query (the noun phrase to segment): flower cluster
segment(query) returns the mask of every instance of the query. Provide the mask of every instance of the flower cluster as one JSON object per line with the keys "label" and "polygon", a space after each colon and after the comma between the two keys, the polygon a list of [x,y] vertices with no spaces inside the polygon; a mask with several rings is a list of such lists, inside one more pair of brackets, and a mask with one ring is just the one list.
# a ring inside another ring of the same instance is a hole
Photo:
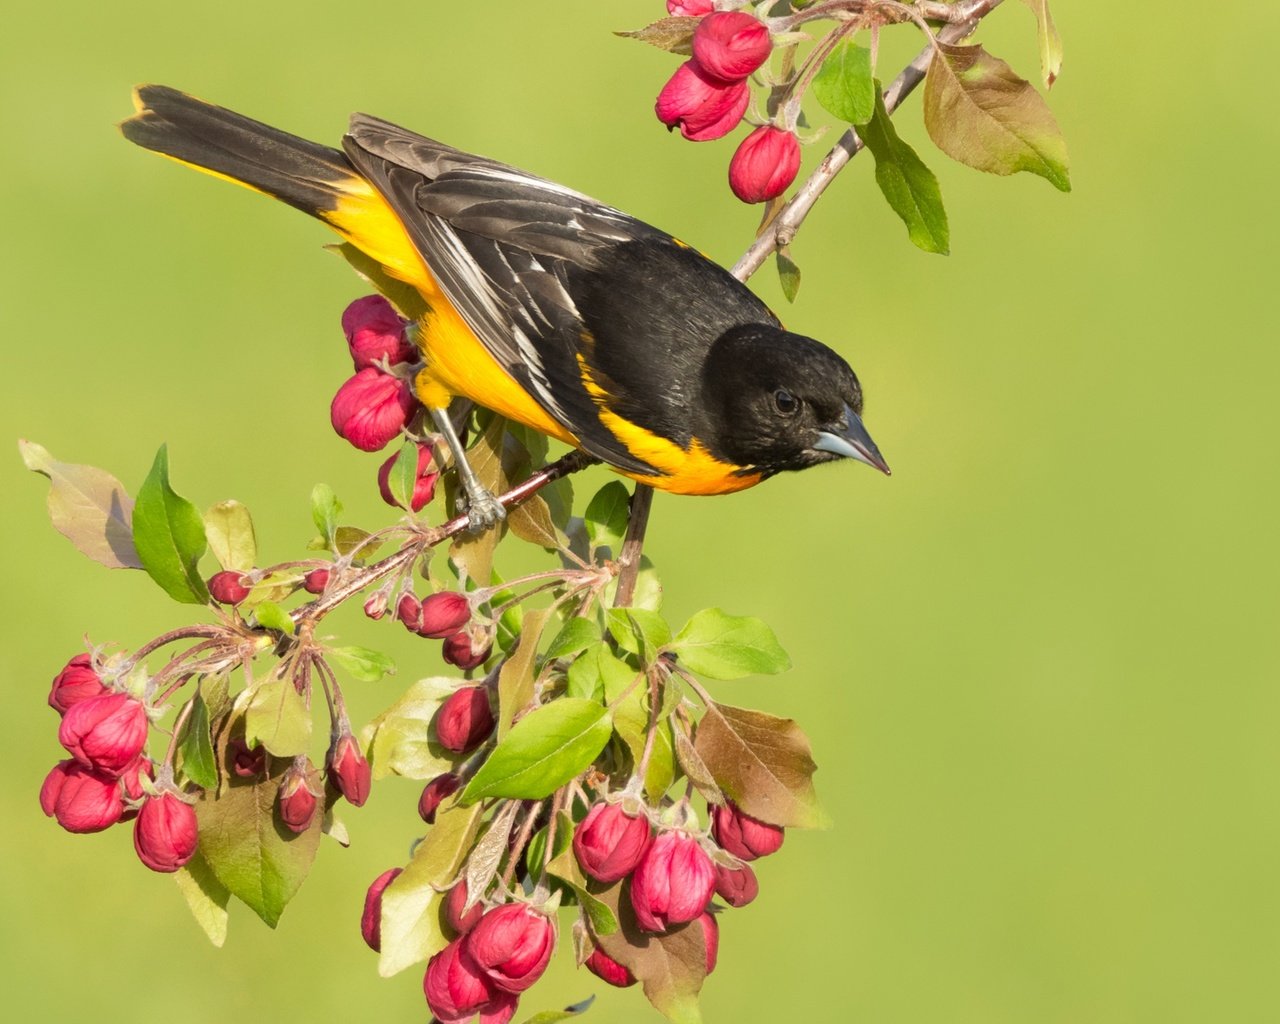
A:
{"label": "flower cluster", "polygon": [[412,390],[408,370],[418,354],[408,337],[407,324],[381,295],[370,295],[351,303],[343,314],[342,323],[356,372],[338,391],[330,406],[331,425],[338,434],[362,451],[378,451],[402,433],[419,407]]}
{"label": "flower cluster", "polygon": [[[716,10],[711,0],[668,0],[667,9],[673,16],[700,17],[691,39],[692,55],[667,82],[657,98],[654,111],[661,122],[690,141],[708,141],[726,136],[745,118],[751,97],[748,80],[768,59],[774,47],[769,28],[757,18],[741,10]],[[747,203],[762,202],[780,196],[796,177],[800,162],[799,141],[791,124],[765,123],[756,128],[741,143],[730,161],[729,183],[734,194]]]}

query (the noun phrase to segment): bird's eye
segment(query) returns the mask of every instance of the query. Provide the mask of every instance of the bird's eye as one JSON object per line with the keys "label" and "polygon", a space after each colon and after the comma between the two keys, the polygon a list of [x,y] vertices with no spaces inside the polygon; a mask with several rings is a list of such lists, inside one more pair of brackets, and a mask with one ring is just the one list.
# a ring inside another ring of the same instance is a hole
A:
{"label": "bird's eye", "polygon": [[775,406],[779,412],[785,415],[792,415],[798,410],[800,402],[790,392],[781,388],[776,390],[773,397]]}

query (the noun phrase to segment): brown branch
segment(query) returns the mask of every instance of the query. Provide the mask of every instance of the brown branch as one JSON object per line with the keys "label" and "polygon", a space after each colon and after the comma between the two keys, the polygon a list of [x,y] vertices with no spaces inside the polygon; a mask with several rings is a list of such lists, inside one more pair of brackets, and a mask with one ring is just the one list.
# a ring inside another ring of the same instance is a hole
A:
{"label": "brown branch", "polygon": [[620,568],[614,606],[620,608],[629,606],[633,599],[642,557],[642,550],[654,493],[653,488],[637,482],[631,501],[627,530],[617,559]]}

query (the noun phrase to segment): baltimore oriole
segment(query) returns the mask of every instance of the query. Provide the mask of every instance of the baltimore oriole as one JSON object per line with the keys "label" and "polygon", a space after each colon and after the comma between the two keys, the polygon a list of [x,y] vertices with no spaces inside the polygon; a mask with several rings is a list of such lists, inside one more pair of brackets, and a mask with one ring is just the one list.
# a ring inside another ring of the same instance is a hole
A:
{"label": "baltimore oriole", "polygon": [[717,494],[740,490],[778,473],[848,456],[890,472],[860,419],[864,396],[847,361],[818,341],[785,331],[776,316],[732,275],[684,243],[611,207],[507,165],[465,153],[368,115],[354,114],[340,151],[310,142],[166,87],[146,84],[135,91],[136,114],[120,126],[128,140],[219,177],[237,182],[311,214],[420,293],[430,310],[416,332],[425,364],[413,382],[418,396],[454,451],[475,526],[495,522],[503,510],[472,476],[445,409],[457,395],[588,452],[635,480],[678,494]]}

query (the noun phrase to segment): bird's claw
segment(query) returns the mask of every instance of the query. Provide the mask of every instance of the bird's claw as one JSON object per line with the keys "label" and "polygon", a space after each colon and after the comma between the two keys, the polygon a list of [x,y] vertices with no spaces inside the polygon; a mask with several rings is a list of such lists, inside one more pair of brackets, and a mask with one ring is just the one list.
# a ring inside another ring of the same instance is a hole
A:
{"label": "bird's claw", "polygon": [[495,527],[506,518],[506,510],[499,500],[492,494],[484,489],[467,496],[468,532],[478,534]]}

